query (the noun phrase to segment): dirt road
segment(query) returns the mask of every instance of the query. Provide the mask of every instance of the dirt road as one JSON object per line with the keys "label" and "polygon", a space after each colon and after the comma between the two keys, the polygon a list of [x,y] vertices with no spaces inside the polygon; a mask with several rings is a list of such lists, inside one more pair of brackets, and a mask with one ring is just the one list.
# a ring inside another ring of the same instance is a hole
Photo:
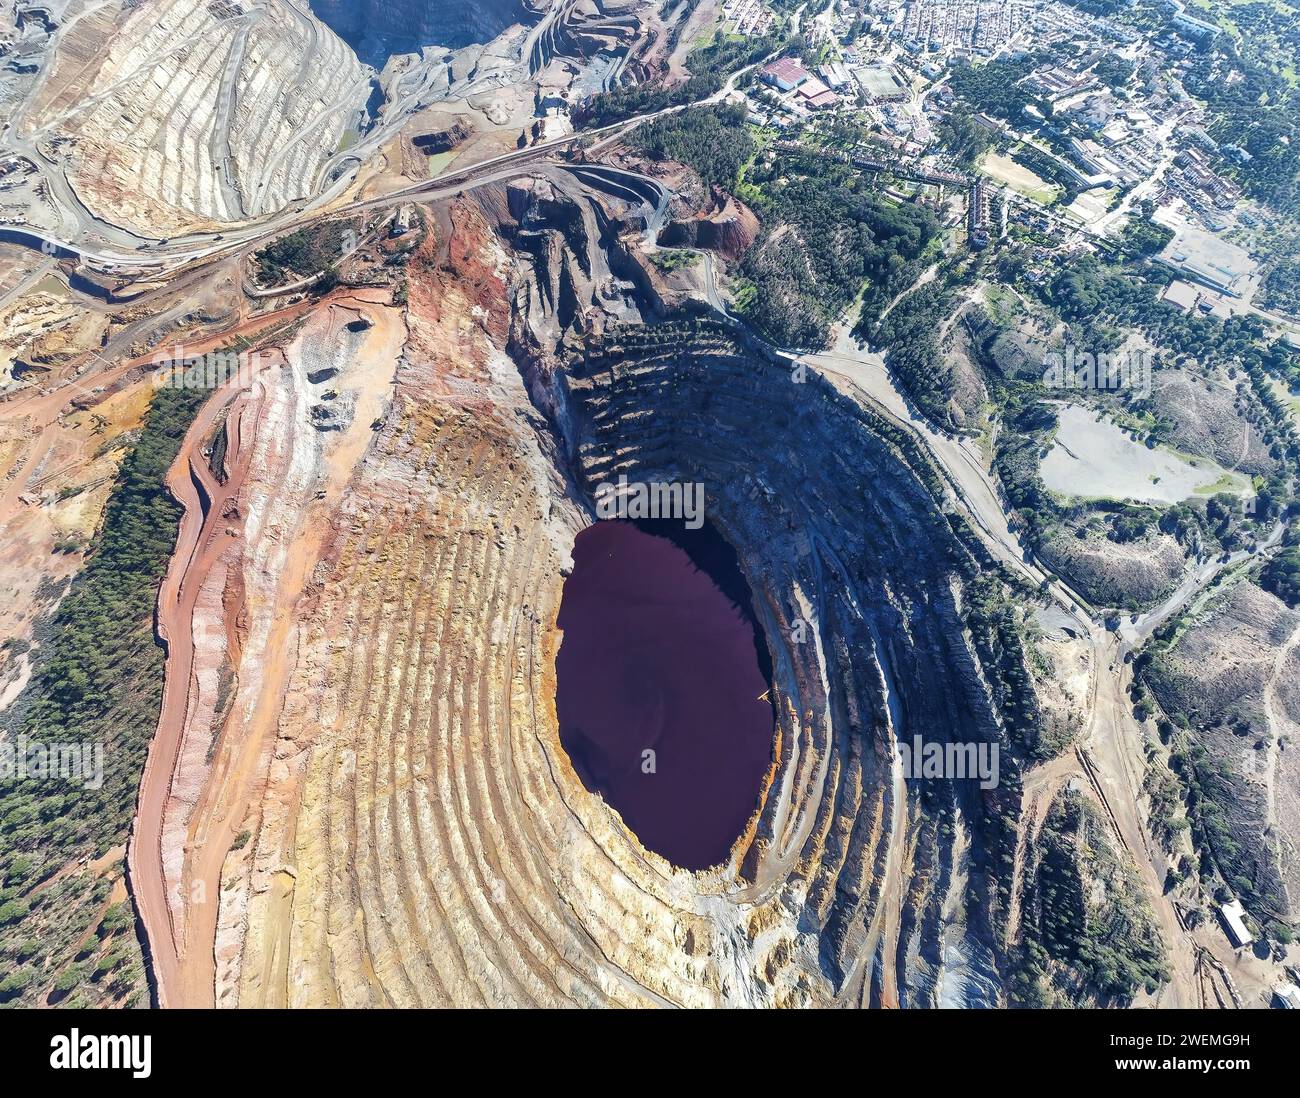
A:
{"label": "dirt road", "polygon": [[[345,429],[319,437],[309,422],[309,401],[303,398],[307,369],[297,343],[260,359],[251,390],[246,376],[217,391],[192,425],[166,481],[185,509],[175,552],[159,596],[158,631],[168,650],[162,711],[144,773],[129,855],[133,888],[152,953],[159,1003],[166,1006],[214,1006],[221,870],[244,822],[252,788],[277,729],[286,686],[294,665],[296,612],[330,531],[329,517],[373,436],[369,426],[381,414],[405,332],[383,291],[359,291],[332,297],[309,322],[329,334],[364,314],[370,324],[364,347],[353,362],[342,362],[338,386],[356,393],[355,411]],[[218,627],[234,681],[228,710],[216,710],[197,683],[195,638],[202,635],[210,645],[212,628]],[[249,540],[255,527],[278,563],[254,591],[249,584]],[[224,483],[210,470],[203,446],[223,412],[228,416]],[[271,386],[280,391],[279,408],[291,410],[292,422],[264,422]],[[280,464],[260,465],[258,437],[269,431],[276,435],[272,450]],[[206,587],[209,604],[219,598],[222,620],[214,625],[211,608],[197,612]],[[286,511],[272,513],[280,489],[294,496]],[[318,487],[304,500],[299,482],[304,475]],[[297,468],[297,476],[282,481],[288,468]]]}

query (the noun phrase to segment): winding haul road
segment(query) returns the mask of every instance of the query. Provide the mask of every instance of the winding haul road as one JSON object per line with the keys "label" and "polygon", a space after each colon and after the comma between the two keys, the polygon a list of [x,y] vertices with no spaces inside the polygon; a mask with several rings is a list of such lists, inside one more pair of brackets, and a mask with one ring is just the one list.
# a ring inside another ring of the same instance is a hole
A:
{"label": "winding haul road", "polygon": [[[237,400],[248,398],[241,379],[220,389],[205,404],[184,438],[179,456],[166,477],[167,487],[184,509],[171,562],[159,592],[156,631],[165,651],[166,669],[158,731],[151,742],[141,780],[137,811],[128,848],[128,870],[134,898],[146,931],[158,1006],[181,1005],[172,998],[182,981],[180,959],[186,952],[185,929],[173,917],[173,905],[214,904],[216,897],[201,894],[183,880],[173,885],[177,894],[170,897],[160,853],[172,779],[181,745],[179,730],[184,724],[193,673],[194,641],[190,629],[200,585],[185,578],[206,575],[207,568],[195,567],[198,556],[214,557],[223,549],[216,530],[226,505],[235,499],[243,478],[234,475],[222,486],[201,457],[199,449],[221,415]],[[228,459],[232,466],[246,460],[236,433]]]}
{"label": "winding haul road", "polygon": [[[25,157],[35,164],[62,208],[71,213],[83,232],[73,237],[33,225],[4,226],[29,247],[73,255],[100,269],[141,268],[155,277],[175,274],[195,264],[231,258],[264,245],[268,241],[328,214],[332,216],[400,205],[410,201],[430,201],[453,196],[505,178],[535,161],[553,159],[579,142],[597,141],[594,148],[651,120],[693,107],[720,102],[733,94],[739,78],[769,60],[771,54],[733,73],[716,93],[693,103],[666,107],[611,124],[553,138],[482,161],[458,171],[404,187],[375,198],[349,203],[327,210],[354,182],[345,172],[310,200],[249,224],[233,226],[221,232],[184,234],[165,240],[148,240],[99,218],[83,204],[57,167],[40,154],[34,138],[14,143],[8,151]],[[405,121],[405,113],[393,111],[396,115],[339,158],[356,158],[394,136]],[[470,94],[472,80],[455,87],[455,95]],[[88,245],[80,236],[91,234],[109,243]],[[255,207],[259,199],[255,194],[249,202]],[[324,170],[330,175],[332,160]]]}

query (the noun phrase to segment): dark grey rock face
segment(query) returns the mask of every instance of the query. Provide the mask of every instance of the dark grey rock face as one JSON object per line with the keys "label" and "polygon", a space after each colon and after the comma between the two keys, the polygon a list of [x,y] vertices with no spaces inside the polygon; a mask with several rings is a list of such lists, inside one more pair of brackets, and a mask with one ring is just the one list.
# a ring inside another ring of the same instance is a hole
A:
{"label": "dark grey rock face", "polygon": [[[808,878],[801,923],[819,939],[819,974],[843,1001],[927,1006],[937,1000],[936,973],[944,965],[940,910],[946,899],[964,907],[970,894],[980,898],[964,916],[975,986],[958,994],[973,1001],[997,997],[995,943],[1003,894],[996,859],[1003,817],[1012,820],[1020,802],[1017,777],[986,795],[964,783],[905,781],[891,770],[895,741],[962,739],[997,743],[1001,734],[978,663],[962,632],[958,593],[974,566],[937,505],[924,460],[899,434],[813,377],[800,384],[785,366],[744,348],[712,320],[616,328],[586,339],[583,354],[563,371],[575,474],[588,487],[626,475],[630,480],[699,482],[705,486],[707,514],[738,551],[770,649],[778,723],[778,790],[762,808],[743,871],[758,887],[797,869]],[[950,823],[959,811],[975,832],[966,888],[955,893]],[[890,894],[903,897],[896,932],[884,912]]]}
{"label": "dark grey rock face", "polygon": [[521,0],[310,0],[313,13],[353,47],[363,60],[380,66],[390,54],[419,50],[420,46],[441,45],[456,48],[489,41],[510,26],[524,18],[525,12]]}

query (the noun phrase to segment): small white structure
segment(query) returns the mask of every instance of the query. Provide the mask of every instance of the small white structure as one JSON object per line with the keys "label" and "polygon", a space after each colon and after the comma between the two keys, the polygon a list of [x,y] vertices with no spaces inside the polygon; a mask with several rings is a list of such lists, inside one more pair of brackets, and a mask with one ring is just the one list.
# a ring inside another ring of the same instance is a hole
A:
{"label": "small white structure", "polygon": [[1273,986],[1273,1005],[1280,1009],[1300,1009],[1300,987],[1292,983],[1284,983]]}
{"label": "small white structure", "polygon": [[1240,949],[1250,945],[1254,938],[1248,929],[1244,920],[1245,912],[1240,900],[1235,900],[1220,906],[1220,916],[1226,931],[1234,947]]}

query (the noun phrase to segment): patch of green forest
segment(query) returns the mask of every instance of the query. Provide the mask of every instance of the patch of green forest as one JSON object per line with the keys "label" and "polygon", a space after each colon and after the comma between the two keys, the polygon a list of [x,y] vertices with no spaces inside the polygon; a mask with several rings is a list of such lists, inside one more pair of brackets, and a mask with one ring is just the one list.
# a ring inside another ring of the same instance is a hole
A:
{"label": "patch of green forest", "polygon": [[1282,257],[1275,262],[1266,276],[1262,287],[1263,302],[1267,307],[1292,316],[1300,317],[1300,260],[1288,257]]}
{"label": "patch of green forest", "polygon": [[1030,670],[1030,661],[1039,659],[1029,622],[1032,611],[1019,604],[999,577],[985,573],[967,587],[964,618],[979,656],[1008,736],[1021,759],[1042,761],[1059,755],[1069,744],[1068,737],[1050,731],[1039,706]]}
{"label": "patch of green forest", "polygon": [[787,39],[784,31],[778,29],[764,36],[740,39],[718,34],[709,44],[692,50],[685,62],[691,75],[683,82],[669,87],[658,81],[622,86],[593,96],[576,115],[575,122],[596,127],[608,125],[640,115],[699,101],[719,91],[731,74],[782,49]]}
{"label": "patch of green forest", "polygon": [[[164,478],[197,411],[210,394],[205,388],[159,388],[134,447],[122,464],[84,568],[56,609],[49,638],[36,650],[32,681],[14,708],[21,713],[16,726],[4,729],[5,735],[42,743],[102,744],[103,779],[98,789],[78,780],[50,778],[15,780],[0,788],[0,966],[8,975],[0,1000],[20,1001],[51,977],[69,1003],[90,1002],[143,984],[138,958],[128,980],[103,980],[109,971],[132,965],[130,948],[123,946],[108,971],[98,972],[84,938],[95,929],[108,883],[75,866],[125,843],[134,811],[140,776],[162,702],[164,654],[152,630],[156,594],[174,546],[181,508],[164,487]],[[107,934],[135,947],[130,908],[117,916],[125,925]],[[68,875],[45,887],[60,870]],[[106,937],[101,928],[92,944]]]}
{"label": "patch of green forest", "polygon": [[344,249],[344,237],[347,227],[343,222],[329,221],[299,229],[270,243],[254,254],[262,281],[267,285],[274,286],[295,278],[302,278],[331,269],[342,257]]}
{"label": "patch of green forest", "polygon": [[760,189],[756,205],[764,229],[741,263],[740,276],[754,289],[742,305],[743,315],[773,342],[784,347],[824,347],[828,344],[830,326],[842,317],[860,293],[864,294],[862,315],[869,319],[917,275],[922,255],[940,230],[936,218],[927,208],[899,203],[878,191],[871,176],[837,161],[811,155],[782,154],[758,161],[746,171],[746,181]]}
{"label": "patch of green forest", "polygon": [[1086,1005],[1092,1003],[1128,1005],[1141,990],[1153,994],[1168,977],[1166,950],[1158,925],[1144,900],[1135,872],[1117,856],[1100,813],[1080,792],[1066,791],[1053,803],[1034,847],[1038,862],[1022,910],[1023,939],[1010,985],[1014,1003],[1021,1006]]}
{"label": "patch of green forest", "polygon": [[952,393],[952,380],[943,363],[943,352],[939,342],[939,331],[956,305],[957,287],[954,280],[947,275],[942,275],[903,296],[876,326],[871,326],[869,310],[864,307],[862,319],[856,333],[883,350],[890,370],[911,401],[935,424],[945,424],[949,421],[948,403]]}
{"label": "patch of green forest", "polygon": [[1013,123],[1021,122],[1024,108],[1033,103],[1045,115],[1050,114],[1050,107],[1042,103],[1018,83],[1035,70],[1041,59],[1033,55],[1014,58],[996,59],[980,65],[957,65],[950,70],[948,82],[955,96],[977,110]]}
{"label": "patch of green forest", "polygon": [[938,222],[927,208],[900,203],[880,193],[870,175],[831,158],[782,150],[758,154],[742,108],[725,105],[695,108],[647,123],[631,137],[635,146],[650,155],[676,159],[695,169],[707,181],[734,192],[743,167],[747,196],[763,224],[759,236],[739,264],[737,310],[767,339],[781,347],[825,347],[831,325],[841,318],[860,293],[864,293],[863,316],[871,318],[919,272],[919,259],[938,232]]}
{"label": "patch of green forest", "polygon": [[1300,546],[1294,545],[1295,535],[1293,530],[1288,539],[1291,543],[1266,563],[1261,572],[1260,583],[1262,587],[1284,601],[1293,609],[1300,605]]}
{"label": "patch of green forest", "polygon": [[705,182],[729,189],[734,188],[742,168],[754,153],[756,144],[745,123],[746,109],[740,103],[696,108],[656,118],[634,130],[627,141],[630,145],[654,160],[676,160],[693,168]]}

